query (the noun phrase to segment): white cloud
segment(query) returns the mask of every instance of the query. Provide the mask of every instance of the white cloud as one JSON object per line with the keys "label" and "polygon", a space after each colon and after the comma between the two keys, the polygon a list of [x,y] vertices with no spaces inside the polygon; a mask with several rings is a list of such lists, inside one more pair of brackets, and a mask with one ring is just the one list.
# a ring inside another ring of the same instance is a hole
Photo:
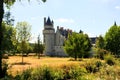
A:
{"label": "white cloud", "polygon": [[74,23],[74,21],[75,20],[71,19],[60,18],[55,20],[56,22],[65,23]]}
{"label": "white cloud", "polygon": [[120,6],[116,6],[115,9],[120,10]]}

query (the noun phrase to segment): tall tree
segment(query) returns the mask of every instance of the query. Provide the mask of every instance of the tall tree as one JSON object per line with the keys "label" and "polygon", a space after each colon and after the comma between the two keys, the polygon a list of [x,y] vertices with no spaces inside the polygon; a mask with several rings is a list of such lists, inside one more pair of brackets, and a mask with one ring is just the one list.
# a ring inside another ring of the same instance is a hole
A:
{"label": "tall tree", "polygon": [[43,54],[44,47],[40,39],[40,35],[38,35],[37,46],[38,59],[40,59],[40,55]]}
{"label": "tall tree", "polygon": [[[5,3],[9,9],[10,7],[10,6],[14,4],[15,1],[16,3],[16,0],[0,0],[0,44],[0,46],[2,42],[3,38],[3,33],[2,26],[2,22],[4,11],[4,5],[3,4]],[[0,78],[4,77],[6,75],[3,75],[3,74],[2,71],[3,73],[2,68],[2,50],[1,46],[0,47]],[[46,2],[46,0],[41,0],[44,2]],[[18,0],[20,1],[22,0]],[[27,0],[29,1],[31,0]]]}
{"label": "tall tree", "polygon": [[16,32],[15,28],[13,27],[14,23],[14,19],[10,17],[12,16],[11,15],[10,11],[9,11],[5,13],[4,18],[2,24],[2,26],[3,30],[2,28],[3,33],[3,37],[2,46],[1,44],[3,52],[6,53],[3,51],[7,51],[7,52],[15,50],[14,48],[15,44],[13,43],[17,40],[13,39],[15,40],[12,39],[15,38],[16,34],[15,32]]}
{"label": "tall tree", "polygon": [[87,35],[82,33],[77,33],[73,32],[72,35],[69,35],[67,41],[66,39],[64,48],[66,52],[69,56],[74,57],[74,58],[76,61],[78,57],[84,57],[86,53],[88,53],[89,52],[91,48],[91,44],[89,39]]}
{"label": "tall tree", "polygon": [[25,22],[18,22],[16,26],[17,34],[17,39],[19,44],[19,48],[22,54],[22,64],[23,62],[23,55],[27,50],[29,45],[28,44],[29,39],[30,41],[31,35],[31,31],[30,33],[31,29],[31,24],[30,26],[27,22],[23,21]]}
{"label": "tall tree", "polygon": [[112,53],[116,55],[120,55],[120,25],[119,27],[116,23],[116,21],[113,26],[111,26],[107,33],[105,35],[105,49],[112,52]]}
{"label": "tall tree", "polygon": [[15,40],[12,39],[15,38],[16,34],[15,31],[16,33],[16,29],[14,27],[10,26],[3,22],[2,24],[3,30],[3,40],[1,45],[2,47],[3,52],[8,51],[6,52],[13,51],[14,50],[14,46],[15,46],[14,42],[17,40],[13,39]]}

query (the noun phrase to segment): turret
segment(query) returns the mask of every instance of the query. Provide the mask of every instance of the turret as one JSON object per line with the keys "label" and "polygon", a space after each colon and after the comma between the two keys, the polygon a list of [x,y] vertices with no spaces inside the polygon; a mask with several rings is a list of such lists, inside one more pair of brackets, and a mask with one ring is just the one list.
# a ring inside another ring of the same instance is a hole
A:
{"label": "turret", "polygon": [[44,17],[44,27],[46,23],[46,17]]}
{"label": "turret", "polygon": [[47,21],[45,17],[44,20],[44,28],[43,32],[44,38],[43,36],[44,40],[45,48],[45,54],[47,55],[51,55],[49,56],[53,55],[54,51],[55,42],[54,38],[55,40],[55,31],[53,23],[55,23],[49,19],[51,18],[49,17],[48,17]]}

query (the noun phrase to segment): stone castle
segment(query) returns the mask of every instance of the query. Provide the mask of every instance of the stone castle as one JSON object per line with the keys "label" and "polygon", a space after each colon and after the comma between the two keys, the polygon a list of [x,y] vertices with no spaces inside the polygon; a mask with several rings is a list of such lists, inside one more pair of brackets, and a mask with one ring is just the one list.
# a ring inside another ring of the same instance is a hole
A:
{"label": "stone castle", "polygon": [[68,35],[68,33],[72,33],[72,30],[67,29],[69,30],[63,29],[63,27],[58,28],[60,27],[58,26],[57,25],[57,30],[55,31],[53,19],[52,22],[48,16],[48,19],[44,18],[44,23],[43,38],[44,40],[43,41],[45,45],[45,52],[44,50],[45,55],[52,56],[67,56],[67,54],[65,54],[65,52],[63,48],[63,46],[64,42]]}

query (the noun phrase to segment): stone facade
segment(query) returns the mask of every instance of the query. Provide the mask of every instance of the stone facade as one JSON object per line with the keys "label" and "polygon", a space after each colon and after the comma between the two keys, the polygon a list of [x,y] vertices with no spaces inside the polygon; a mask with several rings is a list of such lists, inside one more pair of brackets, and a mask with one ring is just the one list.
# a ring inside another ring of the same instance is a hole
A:
{"label": "stone facade", "polygon": [[67,54],[65,54],[63,47],[64,42],[67,37],[69,32],[73,32],[72,31],[68,29],[68,30],[63,29],[63,27],[59,27],[61,28],[57,27],[57,29],[55,32],[54,26],[54,22],[50,20],[49,16],[47,20],[46,19],[45,17],[44,20],[44,24],[43,37],[44,41],[43,39],[45,46],[45,52],[44,50],[45,55],[52,56],[67,56]]}

